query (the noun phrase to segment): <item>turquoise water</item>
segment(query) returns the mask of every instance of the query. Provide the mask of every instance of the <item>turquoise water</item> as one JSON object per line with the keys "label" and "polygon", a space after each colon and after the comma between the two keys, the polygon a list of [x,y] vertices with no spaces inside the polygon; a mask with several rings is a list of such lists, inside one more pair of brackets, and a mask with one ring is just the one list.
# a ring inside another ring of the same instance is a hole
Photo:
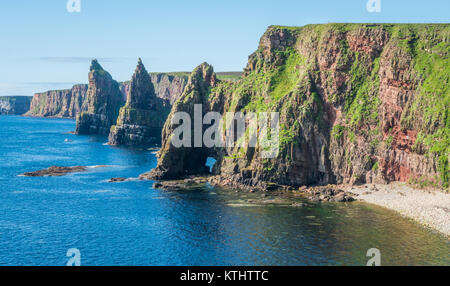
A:
{"label": "turquoise water", "polygon": [[[0,265],[65,265],[68,260],[66,253],[69,248],[80,249],[82,265],[365,265],[367,261],[366,253],[369,248],[379,248],[383,265],[450,265],[450,245],[448,239],[422,227],[388,210],[361,203],[345,204],[309,204],[304,207],[291,207],[292,198],[279,205],[249,204],[247,200],[263,200],[260,194],[246,194],[208,186],[180,192],[167,192],[152,189],[152,181],[135,181],[113,184],[106,181],[113,177],[134,177],[155,167],[156,159],[152,151],[115,148],[105,145],[106,138],[70,135],[66,133],[75,129],[75,122],[68,120],[23,118],[12,116],[0,116]],[[53,166],[85,166],[108,165],[108,167],[92,169],[85,173],[71,174],[64,177],[31,178],[17,176],[24,172],[46,168]]]}

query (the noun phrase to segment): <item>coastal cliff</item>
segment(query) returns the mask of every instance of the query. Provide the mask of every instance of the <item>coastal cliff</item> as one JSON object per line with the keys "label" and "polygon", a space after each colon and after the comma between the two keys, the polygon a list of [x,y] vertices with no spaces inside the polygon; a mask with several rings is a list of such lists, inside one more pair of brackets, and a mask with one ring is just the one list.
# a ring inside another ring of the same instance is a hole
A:
{"label": "coastal cliff", "polygon": [[86,98],[86,94],[88,89],[88,85],[81,84],[79,85],[75,85],[70,89],[49,91],[41,93],[37,93],[34,95],[29,109],[25,116],[36,117],[44,117],[67,118],[75,118],[77,113],[84,112],[83,108],[83,104]]}
{"label": "coastal cliff", "polygon": [[[75,118],[77,113],[86,112],[87,105],[82,105],[86,100],[86,95],[88,88],[88,84],[80,84],[72,87],[72,89],[60,90],[53,90],[35,94],[32,99],[31,107],[27,108],[25,116],[36,117]],[[150,77],[155,89],[157,97],[168,100],[172,104],[180,97],[187,82],[187,76],[180,76],[169,73],[150,73]],[[130,81],[125,82],[120,82],[119,87],[123,95],[123,99],[125,102],[130,86]]]}
{"label": "coastal cliff", "polygon": [[0,99],[0,115],[21,115],[25,113],[29,110],[31,101],[31,97],[27,96],[1,96]]}
{"label": "coastal cliff", "polygon": [[89,84],[86,96],[86,100],[83,104],[82,109],[87,111],[77,114],[76,119],[76,134],[91,134],[108,135],[111,127],[116,122],[119,112],[119,110],[124,104],[122,91],[121,93],[118,82],[112,79],[111,75],[101,67],[97,60],[93,60],[90,68],[89,79]]}
{"label": "coastal cliff", "polygon": [[187,76],[179,76],[168,73],[150,73],[150,77],[152,82],[154,86],[155,92],[158,97],[169,101],[171,105],[181,96],[187,83]]}
{"label": "coastal cliff", "polygon": [[[271,183],[293,186],[345,183],[355,184],[400,181],[417,181],[447,187],[449,179],[448,164],[450,137],[448,110],[450,97],[449,84],[450,24],[325,24],[300,27],[270,27],[262,37],[257,51],[250,56],[242,79],[236,82],[218,81],[209,65],[203,64],[192,73],[183,95],[175,103],[163,130],[163,147],[159,153],[158,167],[141,177],[155,179],[169,179],[208,173],[205,164],[208,156],[216,159],[212,174],[219,176],[221,183],[263,187]],[[261,147],[238,146],[226,148],[209,148],[203,145],[197,148],[174,148],[173,143],[171,117],[178,111],[192,112],[194,104],[203,104],[203,114],[209,111],[225,112],[280,112],[279,153],[275,159],[263,159]]]}
{"label": "coastal cliff", "polygon": [[[172,134],[174,130],[174,126],[170,123],[176,112],[184,112],[188,114],[190,118],[194,118],[194,104],[203,104],[202,116],[209,108],[208,95],[212,87],[216,85],[217,79],[212,67],[205,62],[194,70],[190,76],[188,83],[181,97],[174,104],[162,131],[162,148],[159,154],[158,166],[149,174],[142,175],[145,177],[149,177],[157,179],[175,179],[190,175],[199,175],[206,174],[209,170],[205,165],[210,150],[206,148],[193,148],[183,147],[177,148],[172,143]],[[193,138],[191,138],[191,146],[194,146]],[[191,134],[195,134],[193,128],[191,128]]]}
{"label": "coastal cliff", "polygon": [[116,125],[112,126],[109,136],[109,144],[114,145],[143,146],[153,144],[159,144],[161,140],[161,130],[170,111],[170,101],[157,97],[152,81],[140,58],[138,64],[130,84],[129,90],[127,93],[127,102],[120,110]]}

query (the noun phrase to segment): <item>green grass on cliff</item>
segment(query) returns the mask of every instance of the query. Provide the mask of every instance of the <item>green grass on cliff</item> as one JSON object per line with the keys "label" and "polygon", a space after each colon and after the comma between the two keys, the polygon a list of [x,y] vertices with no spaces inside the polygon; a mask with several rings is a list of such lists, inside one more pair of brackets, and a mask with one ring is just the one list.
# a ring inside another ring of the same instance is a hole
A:
{"label": "green grass on cliff", "polygon": [[[414,152],[437,158],[441,184],[448,187],[449,183],[450,121],[448,114],[450,103],[449,77],[450,33],[449,25],[393,24],[337,24],[333,23],[324,25],[309,25],[302,27],[271,26],[270,29],[288,30],[291,35],[301,35],[302,39],[301,45],[307,48],[313,47],[312,53],[319,53],[321,46],[327,44],[328,33],[354,32],[360,29],[377,29],[395,43],[389,52],[397,53],[394,57],[392,65],[400,65],[411,55],[413,70],[405,72],[411,75],[411,87],[419,92],[409,92],[408,105],[404,106],[403,113],[400,124],[404,130],[419,130]],[[315,89],[314,80],[319,80],[322,75],[317,69],[314,54],[307,59],[298,53],[294,46],[271,51],[269,56],[261,45],[258,50],[251,56],[249,64],[251,68],[243,78],[234,83],[222,84],[212,92],[229,93],[226,111],[265,112],[279,110],[281,115],[280,146],[282,154],[289,157],[286,147],[297,140],[304,123],[316,123],[319,128],[324,128],[325,105],[322,98]],[[329,97],[329,103],[342,110],[344,121],[331,130],[331,137],[338,142],[346,142],[349,146],[341,147],[351,151],[361,137],[367,141],[367,153],[364,160],[366,170],[380,170],[380,163],[373,158],[381,156],[379,152],[391,148],[395,137],[389,131],[383,140],[381,129],[381,115],[379,109],[381,102],[379,97],[380,81],[380,55],[360,53],[351,50],[346,37],[341,35],[339,42],[340,59],[337,64],[337,70],[349,77],[342,89]],[[348,167],[351,171],[354,158],[349,152],[345,152]],[[332,80],[331,71],[329,76],[325,75],[326,80]],[[328,87],[335,83],[328,81]]]}
{"label": "green grass on cliff", "polygon": [[244,96],[250,95],[252,97],[243,108],[244,111],[264,112],[269,110],[284,97],[295,91],[297,88],[301,79],[301,74],[307,61],[300,56],[296,50],[290,48],[282,51],[276,51],[277,55],[283,60],[283,64],[260,72],[253,71],[249,74],[239,83],[234,95],[232,107],[236,107],[239,100]]}
{"label": "green grass on cliff", "polygon": [[306,64],[306,60],[299,55],[298,52],[291,48],[281,52],[282,56],[286,58],[284,66],[283,65],[271,75],[270,84],[270,96],[272,101],[278,101],[283,97],[287,95],[294,90],[299,82],[300,78],[300,68]]}
{"label": "green grass on cliff", "polygon": [[[422,129],[418,138],[418,143],[421,142],[427,146],[432,154],[436,154],[439,158],[439,171],[445,186],[449,186],[449,181],[448,156],[450,152],[450,120],[448,112],[450,105],[450,91],[449,87],[450,63],[448,59],[444,60],[433,57],[429,57],[425,62],[429,62],[425,69],[419,68],[423,73],[429,75],[420,88],[420,92],[418,98],[411,107],[412,111],[411,114],[422,113]],[[420,68],[423,62],[416,63]]]}
{"label": "green grass on cliff", "polygon": [[356,59],[353,64],[350,74],[351,76],[352,94],[346,98],[345,109],[349,125],[355,129],[361,127],[362,124],[369,125],[378,125],[378,108],[380,104],[380,100],[378,96],[379,83],[379,78],[378,74],[379,70],[379,59],[376,59],[373,63],[373,68],[368,76],[367,64],[359,61],[360,54],[356,52]]}
{"label": "green grass on cliff", "polygon": [[[427,34],[428,38],[419,42],[417,38],[417,31],[411,30],[401,32],[403,42],[403,46],[413,57],[413,66],[418,78],[421,83],[418,88],[418,93],[415,99],[406,108],[401,119],[401,124],[404,129],[412,129],[418,126],[419,132],[414,147],[419,151],[421,146],[426,146],[428,156],[436,156],[438,159],[438,170],[441,176],[442,186],[449,187],[449,164],[448,159],[450,152],[450,119],[448,113],[450,105],[450,45],[448,38],[450,35],[449,29],[439,29],[433,26],[433,30]],[[443,37],[447,41],[440,41]]]}

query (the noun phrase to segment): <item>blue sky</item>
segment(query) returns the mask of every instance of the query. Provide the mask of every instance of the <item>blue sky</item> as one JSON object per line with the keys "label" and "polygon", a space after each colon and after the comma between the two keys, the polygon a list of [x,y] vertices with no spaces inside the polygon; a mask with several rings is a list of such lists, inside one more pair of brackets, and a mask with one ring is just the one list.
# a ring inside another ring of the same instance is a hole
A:
{"label": "blue sky", "polygon": [[450,23],[450,0],[381,0],[381,13],[369,13],[366,8],[367,0],[270,0],[156,0],[81,0],[81,13],[69,13],[66,9],[67,0],[15,0],[0,2],[1,43],[0,48],[0,95],[22,94],[27,95],[51,89],[67,88],[76,83],[85,83],[91,58],[97,58],[116,80],[128,80],[133,73],[138,57],[142,57],[148,71],[189,71],[205,60],[213,65],[216,71],[239,71],[244,68],[248,57],[257,47],[259,39],[269,25],[282,25],[301,26],[307,24],[335,22],[399,22],[416,23],[433,22]]}

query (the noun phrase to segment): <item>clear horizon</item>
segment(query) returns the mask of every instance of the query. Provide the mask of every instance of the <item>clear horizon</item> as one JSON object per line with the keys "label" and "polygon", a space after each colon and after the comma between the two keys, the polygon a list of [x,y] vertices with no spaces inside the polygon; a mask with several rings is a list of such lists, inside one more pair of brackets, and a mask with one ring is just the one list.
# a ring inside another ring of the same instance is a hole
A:
{"label": "clear horizon", "polygon": [[48,90],[68,88],[77,83],[87,83],[87,74],[92,58],[98,58],[101,65],[118,81],[129,81],[140,56],[149,72],[163,72],[190,71],[205,60],[219,72],[232,71],[242,71],[248,61],[248,56],[256,50],[260,38],[269,25],[299,26],[335,22],[370,23],[449,23],[450,1],[444,0],[415,1],[407,0],[390,1],[381,0],[381,12],[369,13],[366,7],[367,0],[334,1],[330,0],[318,0],[313,2],[288,0],[274,1],[261,0],[197,1],[174,0],[169,3],[154,1],[123,1],[81,0],[81,12],[69,13],[66,8],[67,0],[45,0],[35,1],[17,0],[0,3],[0,22],[3,28],[3,43],[0,47],[2,66],[0,70],[0,95],[31,95]]}

